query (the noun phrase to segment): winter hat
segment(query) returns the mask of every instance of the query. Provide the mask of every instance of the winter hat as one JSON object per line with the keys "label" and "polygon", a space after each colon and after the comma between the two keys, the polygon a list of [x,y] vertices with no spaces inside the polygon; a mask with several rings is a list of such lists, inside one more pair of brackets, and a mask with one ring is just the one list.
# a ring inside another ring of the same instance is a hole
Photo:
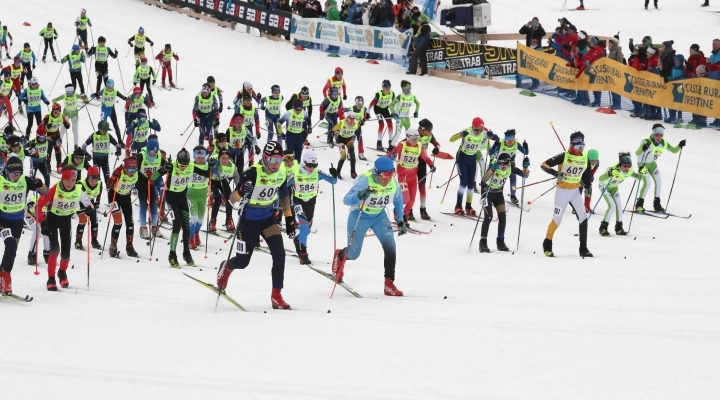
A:
{"label": "winter hat", "polygon": [[577,33],[577,29],[574,25],[570,24],[568,27],[569,30],[573,30],[572,31]]}
{"label": "winter hat", "polygon": [[82,148],[78,147],[73,151],[73,158],[84,158],[86,153],[85,152]]}
{"label": "winter hat", "polygon": [[231,119],[231,125],[234,125],[240,123],[241,125],[244,121],[244,117],[240,114],[235,114]]}
{"label": "winter hat", "polygon": [[316,167],[318,163],[318,158],[316,153],[312,150],[308,150],[308,151],[303,152],[302,161],[303,165],[314,164]]}
{"label": "winter hat", "polygon": [[106,121],[100,121],[98,124],[98,130],[101,130],[106,132],[111,131],[113,130],[111,129],[110,128],[110,124]]}
{"label": "winter hat", "polygon": [[599,154],[598,150],[594,149],[590,149],[588,152],[588,159],[591,160],[596,161],[594,160],[599,160]]}
{"label": "winter hat", "polygon": [[658,134],[656,133],[664,134],[664,126],[661,124],[657,123],[652,126],[652,134]]}
{"label": "winter hat", "polygon": [[147,153],[152,152],[158,152],[159,150],[159,143],[157,139],[149,139],[147,142],[146,151]]}
{"label": "winter hat", "polygon": [[651,47],[650,46],[647,50],[647,53],[651,54],[655,54],[657,52],[655,48]]}
{"label": "winter hat", "polygon": [[123,165],[126,169],[130,168],[134,168],[136,169],[138,165],[138,161],[136,157],[135,156],[131,156],[126,158],[123,160]]}
{"label": "winter hat", "polygon": [[430,130],[434,129],[433,128],[433,126],[432,122],[427,119],[422,119],[418,124],[419,129]]}
{"label": "winter hat", "polygon": [[5,136],[12,136],[14,131],[14,127],[9,125],[4,128],[4,132]]}
{"label": "winter hat", "polygon": [[6,169],[9,173],[18,172],[22,173],[23,171],[23,164],[21,160],[17,157],[13,156],[9,158],[8,159],[6,165]]}
{"label": "winter hat", "polygon": [[673,50],[673,46],[674,42],[673,40],[668,40],[670,41],[665,41],[662,43],[665,47],[665,48],[669,50]]}
{"label": "winter hat", "polygon": [[72,50],[73,52],[78,51],[80,50],[80,46],[76,44],[73,44],[72,46]]}
{"label": "winter hat", "polygon": [[65,165],[62,169],[61,175],[61,179],[64,180],[77,179],[77,168],[71,165]]}
{"label": "winter hat", "polygon": [[600,43],[600,39],[598,37],[594,36],[593,36],[590,41],[595,45],[599,45]]}
{"label": "winter hat", "polygon": [[291,155],[289,156],[294,156],[294,151],[292,149],[288,148],[283,151],[283,155],[286,156]]}
{"label": "winter hat", "polygon": [[581,131],[577,131],[573,133],[572,133],[570,137],[570,141],[572,145],[583,144],[584,142],[584,135]]}
{"label": "winter hat", "polygon": [[298,108],[303,108],[303,101],[299,99],[295,99],[293,103],[293,108],[297,109]]}
{"label": "winter hat", "polygon": [[389,158],[385,156],[381,157],[380,157],[374,162],[375,172],[376,174],[382,172],[387,172],[395,170],[393,161]]}
{"label": "winter hat", "polygon": [[144,29],[141,25],[138,30],[138,33],[144,33]]}
{"label": "winter hat", "polygon": [[685,59],[684,55],[680,54],[676,54],[674,58],[677,63],[678,61],[682,64],[680,65],[684,65],[685,61]]}
{"label": "winter hat", "polygon": [[416,128],[410,128],[406,130],[406,137],[409,139],[416,139],[419,137],[419,133]]}
{"label": "winter hat", "polygon": [[212,76],[208,76],[206,82],[209,83],[215,83],[215,78]]}
{"label": "winter hat", "polygon": [[87,176],[89,178],[93,178],[99,179],[100,172],[98,167],[97,166],[93,166],[88,169]]}
{"label": "winter hat", "polygon": [[480,128],[484,127],[484,121],[479,117],[475,117],[472,121],[472,127],[475,128]]}
{"label": "winter hat", "polygon": [[700,48],[698,44],[692,44],[690,47],[691,50],[700,51]]}
{"label": "winter hat", "polygon": [[613,38],[610,38],[609,40],[616,45],[619,43],[618,38],[617,40],[614,36]]}
{"label": "winter hat", "polygon": [[629,152],[622,152],[620,153],[619,154],[619,160],[618,160],[620,165],[627,164],[633,165],[632,164],[632,158]]}

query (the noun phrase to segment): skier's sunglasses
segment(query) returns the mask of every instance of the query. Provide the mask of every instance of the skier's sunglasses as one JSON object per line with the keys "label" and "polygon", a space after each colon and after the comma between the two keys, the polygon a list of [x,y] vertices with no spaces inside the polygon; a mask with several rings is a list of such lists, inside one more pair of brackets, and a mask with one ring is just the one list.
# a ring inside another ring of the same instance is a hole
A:
{"label": "skier's sunglasses", "polygon": [[577,150],[584,150],[585,146],[584,142],[583,144],[574,144],[571,146]]}
{"label": "skier's sunglasses", "polygon": [[277,164],[281,163],[284,159],[285,158],[277,157],[269,157],[267,160],[269,164]]}
{"label": "skier's sunglasses", "polygon": [[405,91],[409,91],[411,90],[411,86],[405,86],[407,87],[403,87],[402,90]]}
{"label": "skier's sunglasses", "polygon": [[394,177],[396,172],[394,168],[393,170],[389,171],[376,171],[377,176],[378,175],[382,178],[392,178]]}
{"label": "skier's sunglasses", "polygon": [[294,155],[285,155],[284,158],[284,160],[288,161],[290,160],[294,160]]}
{"label": "skier's sunglasses", "polygon": [[316,168],[318,167],[318,163],[305,163],[304,165],[307,167],[312,168]]}
{"label": "skier's sunglasses", "polygon": [[126,168],[126,173],[136,173],[138,169],[136,168]]}

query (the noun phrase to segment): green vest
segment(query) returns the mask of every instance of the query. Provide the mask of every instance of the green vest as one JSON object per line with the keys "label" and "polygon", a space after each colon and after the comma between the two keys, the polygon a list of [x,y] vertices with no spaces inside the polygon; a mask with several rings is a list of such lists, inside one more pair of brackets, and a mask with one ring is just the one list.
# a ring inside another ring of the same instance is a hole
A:
{"label": "green vest", "polygon": [[142,95],[141,95],[134,98],[133,99],[128,108],[128,112],[131,113],[137,113],[138,110],[142,107],[144,103],[144,99]]}
{"label": "green vest", "polygon": [[516,139],[511,147],[506,145],[504,140],[502,140],[500,144],[499,150],[496,156],[498,156],[501,154],[507,154],[511,157],[511,161],[514,161],[518,148],[518,143]]}
{"label": "green vest", "polygon": [[340,127],[338,131],[338,135],[343,138],[347,139],[353,137],[354,137],[356,131],[359,127],[359,125],[356,119],[355,123],[351,126],[348,125],[347,120],[342,120],[340,123]]}
{"label": "green vest", "polygon": [[79,97],[75,92],[71,97],[66,94],[63,98],[64,106],[63,114],[67,116],[73,117],[77,116],[78,112],[78,101]]}
{"label": "green vest", "polygon": [[27,64],[32,62],[32,50],[27,52],[26,52],[23,50],[21,50],[19,54],[22,63]]}
{"label": "green vest", "polygon": [[[149,127],[149,122],[146,117],[143,122],[138,126],[135,127],[133,138],[134,142],[142,143],[146,142],[149,134],[150,125]],[[137,119],[134,121],[138,121]]]}
{"label": "green vest", "polygon": [[62,183],[61,182],[56,185],[55,193],[50,208],[50,212],[58,216],[69,216],[77,212],[80,208],[80,201],[83,193],[82,189],[79,185],[75,185],[71,191],[63,191],[61,187]]}
{"label": "green vest", "polygon": [[328,77],[328,82],[329,82],[331,87],[335,87],[339,89],[338,90],[343,86],[344,82],[344,78],[339,80],[340,81],[334,81],[332,78],[334,77],[330,77],[329,79]]}
{"label": "green vest", "polygon": [[0,94],[2,94],[5,98],[9,95],[11,91],[13,86],[13,82],[11,81],[2,80],[2,82],[0,85]]}
{"label": "green vest", "polygon": [[634,175],[633,167],[629,168],[627,173],[624,172],[619,168],[620,164],[614,166],[608,171],[606,180],[599,182],[603,185],[606,186],[607,190],[611,190],[616,189],[618,185],[628,178]]}
{"label": "green vest", "polygon": [[110,137],[108,133],[102,134],[98,132],[93,133],[92,138],[93,142],[92,147],[93,145],[93,153],[100,153],[105,154],[109,153],[110,145]]}
{"label": "green vest", "polygon": [[169,190],[177,193],[185,191],[188,185],[193,174],[194,166],[194,162],[191,161],[184,171],[182,171],[179,169],[177,161],[173,161],[173,171],[170,177]]}
{"label": "green vest", "polygon": [[49,148],[49,142],[46,138],[46,140],[42,142],[39,142],[36,138],[35,144],[35,148],[38,152],[38,158],[44,158],[47,156]]}
{"label": "green vest", "polygon": [[[238,149],[243,147],[245,143],[245,139],[247,135],[247,131],[244,127],[239,130],[235,130],[232,126],[228,128],[228,139],[230,147]],[[219,147],[215,146],[215,150]]]}
{"label": "green vest", "polygon": [[62,113],[59,117],[54,117],[51,112],[50,114],[46,115],[48,116],[48,120],[46,126],[46,130],[48,134],[57,133],[62,125],[63,125],[63,118]]}
{"label": "green vest", "polygon": [[[229,179],[233,177],[236,167],[232,160],[230,160],[228,165],[217,164],[217,170],[218,174],[212,176],[212,181],[219,181],[223,179]],[[216,159],[218,157],[211,157]]]}
{"label": "green vest", "polygon": [[325,110],[325,114],[334,114],[338,113],[339,107],[341,102],[341,98],[339,95],[337,99],[333,101],[331,97],[327,97],[328,102],[328,106]]}
{"label": "green vest", "polygon": [[85,156],[83,156],[83,160],[79,165],[74,163],[74,159],[72,154],[69,154],[66,159],[67,160],[66,164],[69,165],[76,167],[76,169],[79,173],[82,170],[85,163]]}
{"label": "green vest", "polygon": [[146,40],[146,36],[143,34],[142,36],[138,34],[137,33],[134,37],[134,45],[135,47],[140,49],[144,49],[145,42]]}
{"label": "green vest", "polygon": [[2,135],[0,135],[0,152],[7,152],[7,151],[9,147],[6,141]]}
{"label": "green vest", "polygon": [[249,202],[250,205],[261,207],[271,206],[278,197],[279,189],[286,179],[286,173],[284,164],[282,162],[277,172],[269,174],[264,171],[261,163],[252,165],[256,170],[256,177],[253,190]]}
{"label": "green vest", "polygon": [[289,111],[289,119],[287,125],[287,132],[291,133],[298,134],[302,133],[303,129],[303,124],[305,119],[304,116],[304,111],[297,112],[293,109]]}
{"label": "green vest", "polygon": [[[111,90],[106,87],[105,87],[101,93],[100,99],[103,106],[108,107],[113,107],[114,105],[115,100],[117,96],[117,89],[114,88]],[[139,98],[142,100],[142,97]],[[136,109],[135,112],[137,111]]]}
{"label": "green vest", "polygon": [[138,77],[142,80],[145,80],[150,78],[151,74],[151,67],[148,65],[145,66],[139,65],[136,72]]}
{"label": "green vest", "polygon": [[46,29],[48,28],[43,28],[40,33],[40,35],[44,37],[46,39],[50,39],[54,37],[55,33],[55,29],[53,28],[50,30]]}
{"label": "green vest", "polygon": [[172,50],[171,49],[169,53],[165,50],[164,49],[161,53],[162,57],[161,61],[165,63],[170,62],[174,55],[174,51]]}
{"label": "green vest", "polygon": [[279,98],[275,99],[275,98],[271,96],[266,98],[266,111],[271,114],[274,115],[279,115],[282,103],[284,99],[285,98],[281,95]]}
{"label": "green vest", "polygon": [[388,94],[383,94],[383,90],[377,91],[378,99],[375,105],[379,108],[386,108],[391,104],[392,100],[394,97],[394,93],[391,89]]}
{"label": "green vest", "polygon": [[416,146],[410,146],[406,141],[404,144],[398,160],[399,165],[407,169],[412,169],[417,167],[419,163],[420,155],[422,151],[422,147],[420,145]]}
{"label": "green vest", "polygon": [[213,106],[213,96],[210,96],[210,95],[206,98],[201,95],[203,94],[199,94],[197,95],[198,103],[198,111],[204,114],[208,114],[212,112]]}
{"label": "green vest", "polygon": [[415,94],[406,95],[402,92],[398,97],[398,107],[397,109],[399,113],[409,113],[410,109],[415,102]]}
{"label": "green vest", "polygon": [[140,172],[147,176],[152,174],[160,169],[162,163],[162,159],[159,155],[156,157],[154,162],[149,162],[147,151],[146,147],[139,152],[142,156],[142,161],[140,165]]}
{"label": "green vest", "polygon": [[[189,189],[199,189],[206,190],[208,189],[209,181],[208,177],[205,177],[196,173],[192,173],[192,178],[189,184]],[[198,168],[204,171],[208,171],[208,163],[202,165],[198,164],[193,164]]]}
{"label": "green vest", "polygon": [[481,145],[485,138],[485,130],[479,135],[475,135],[473,129],[468,127],[465,131],[469,133],[463,139],[460,149],[464,154],[471,155],[476,155],[478,151],[481,151]]}
{"label": "green vest", "polygon": [[107,62],[109,55],[109,48],[106,46],[96,46],[95,51],[95,60],[98,62]]}
{"label": "green vest", "polygon": [[37,89],[33,89],[28,87],[27,90],[26,95],[27,103],[27,107],[37,107],[40,105],[42,98],[42,88],[41,90],[39,86]]}
{"label": "green vest", "polygon": [[294,197],[298,198],[304,201],[307,201],[317,196],[319,191],[319,173],[317,168],[313,169],[313,172],[309,174],[304,173],[300,171],[300,166],[296,160],[292,169],[294,177]]}
{"label": "green vest", "polygon": [[121,175],[116,188],[116,195],[126,195],[130,194],[138,179],[138,174],[136,173],[131,177],[126,174],[124,168],[121,172]]}
{"label": "green vest", "polygon": [[252,105],[250,110],[246,110],[242,105],[239,109],[241,115],[243,116],[244,120],[244,125],[245,127],[249,127],[253,125],[254,123],[254,118],[256,110],[255,105]]}
{"label": "green vest", "polygon": [[507,178],[511,175],[513,171],[511,166],[509,166],[504,170],[500,169],[493,171],[493,175],[490,178],[486,183],[491,190],[498,190],[503,188],[506,182]]}
{"label": "green vest", "polygon": [[100,194],[101,186],[98,182],[95,187],[96,188],[91,188],[87,182],[87,178],[85,179],[84,179],[79,182],[84,192],[88,198],[93,199],[97,197]]}
{"label": "green vest", "polygon": [[81,66],[82,62],[81,59],[82,55],[81,53],[75,54],[72,53],[68,55],[68,58],[70,69],[75,70],[81,69],[83,67]]}
{"label": "green vest", "polygon": [[639,164],[648,164],[656,161],[662,154],[665,149],[668,145],[667,141],[663,139],[659,145],[656,145],[651,136],[646,139],[650,144],[650,151],[645,152],[645,157],[638,161]]}
{"label": "green vest", "polygon": [[16,68],[15,68],[14,64],[10,64],[9,69],[10,67],[10,75],[11,79],[15,80],[15,79],[19,78],[22,73],[24,67],[20,66]]}
{"label": "green vest", "polygon": [[[303,108],[308,108],[306,107],[310,106],[310,98],[308,95],[308,98],[304,100],[302,100],[303,102]],[[296,98],[299,99],[300,99],[301,96],[300,93],[296,93]]]}
{"label": "green vest", "polygon": [[397,188],[396,187],[395,179],[392,179],[388,185],[384,187],[378,183],[375,182],[373,178],[373,173],[371,169],[363,174],[368,180],[368,189],[373,193],[365,200],[365,204],[362,211],[368,214],[376,215],[383,211],[387,205],[391,204]]}
{"label": "green vest", "polygon": [[12,181],[0,176],[0,211],[7,213],[16,213],[24,211],[26,199],[25,198],[27,191],[27,184],[25,176],[21,176],[16,182],[12,182]]}
{"label": "green vest", "polygon": [[86,30],[88,25],[89,19],[87,16],[79,16],[77,19],[78,24],[77,29],[82,30]]}
{"label": "green vest", "polygon": [[578,184],[581,180],[584,171],[587,167],[588,162],[587,155],[583,154],[579,156],[573,155],[567,150],[565,153],[561,172],[564,174],[564,182],[571,184]]}
{"label": "green vest", "polygon": [[430,144],[432,139],[432,135],[420,135],[419,140],[420,145],[424,148],[427,149],[429,144]]}

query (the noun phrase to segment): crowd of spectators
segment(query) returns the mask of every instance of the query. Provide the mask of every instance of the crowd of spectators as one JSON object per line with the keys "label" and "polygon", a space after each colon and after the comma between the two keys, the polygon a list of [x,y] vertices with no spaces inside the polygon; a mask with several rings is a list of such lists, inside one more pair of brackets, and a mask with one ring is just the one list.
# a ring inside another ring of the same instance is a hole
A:
{"label": "crowd of spectators", "polygon": [[[576,69],[576,77],[592,72],[591,65],[600,58],[607,57],[615,61],[632,67],[639,71],[647,71],[661,76],[665,82],[694,78],[720,79],[720,39],[713,40],[711,53],[707,58],[698,44],[691,44],[686,57],[675,50],[673,39],[655,44],[650,36],[645,36],[640,43],[635,43],[633,39],[629,39],[628,46],[629,55],[626,59],[620,44],[620,36],[616,35],[607,41],[588,35],[584,30],[579,30],[566,18],[562,18],[547,44],[555,51],[556,55],[563,58],[568,66]],[[631,116],[648,120],[663,120],[667,123],[683,123],[682,112],[666,108],[664,113],[662,108],[634,101]],[[521,27],[519,32],[526,35],[526,45],[538,49],[542,49],[542,40],[546,33],[537,17]],[[593,92],[592,102],[587,91],[579,91],[559,89],[559,94],[566,98],[571,98],[574,104],[595,107],[601,106],[602,92]],[[616,110],[621,109],[621,94],[611,92],[609,107]],[[707,117],[693,114],[690,123],[702,127],[707,127]],[[530,90],[539,88],[539,82],[533,78]],[[715,120],[712,125],[720,129],[720,120]]]}

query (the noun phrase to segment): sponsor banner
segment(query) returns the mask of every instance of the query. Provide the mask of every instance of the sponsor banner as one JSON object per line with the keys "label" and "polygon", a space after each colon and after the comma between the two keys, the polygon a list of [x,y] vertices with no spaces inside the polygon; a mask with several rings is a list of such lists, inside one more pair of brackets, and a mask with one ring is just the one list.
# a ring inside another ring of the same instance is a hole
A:
{"label": "sponsor banner", "polygon": [[[430,48],[426,51],[428,62],[437,68],[491,76],[509,76],[517,73],[517,66],[516,49],[499,47],[487,45],[448,41],[437,39],[432,39]],[[555,51],[551,48],[542,50],[554,55]]]}
{"label": "sponsor banner", "polygon": [[291,38],[300,41],[306,41],[356,50],[377,53],[401,55],[406,55],[412,40],[412,30],[401,32],[394,28],[382,28],[365,25],[356,25],[339,21],[328,21],[324,19],[312,18],[302,18],[295,15],[292,20],[290,32]]}
{"label": "sponsor banner", "polygon": [[252,3],[243,2],[237,0],[228,5],[226,1],[212,0],[169,0],[170,4],[188,8],[216,17],[220,17],[226,20],[249,26],[260,30],[282,35],[289,34],[292,18],[292,14],[281,10],[274,10],[270,11],[264,6],[259,6]]}
{"label": "sponsor banner", "polygon": [[518,43],[518,72],[565,89],[597,91],[611,91],[633,100],[654,106],[678,110],[720,119],[720,81],[704,78],[694,78],[665,82],[660,75],[645,71],[640,71],[604,57],[595,62],[576,78],[578,69],[567,67],[564,59],[537,51]]}

